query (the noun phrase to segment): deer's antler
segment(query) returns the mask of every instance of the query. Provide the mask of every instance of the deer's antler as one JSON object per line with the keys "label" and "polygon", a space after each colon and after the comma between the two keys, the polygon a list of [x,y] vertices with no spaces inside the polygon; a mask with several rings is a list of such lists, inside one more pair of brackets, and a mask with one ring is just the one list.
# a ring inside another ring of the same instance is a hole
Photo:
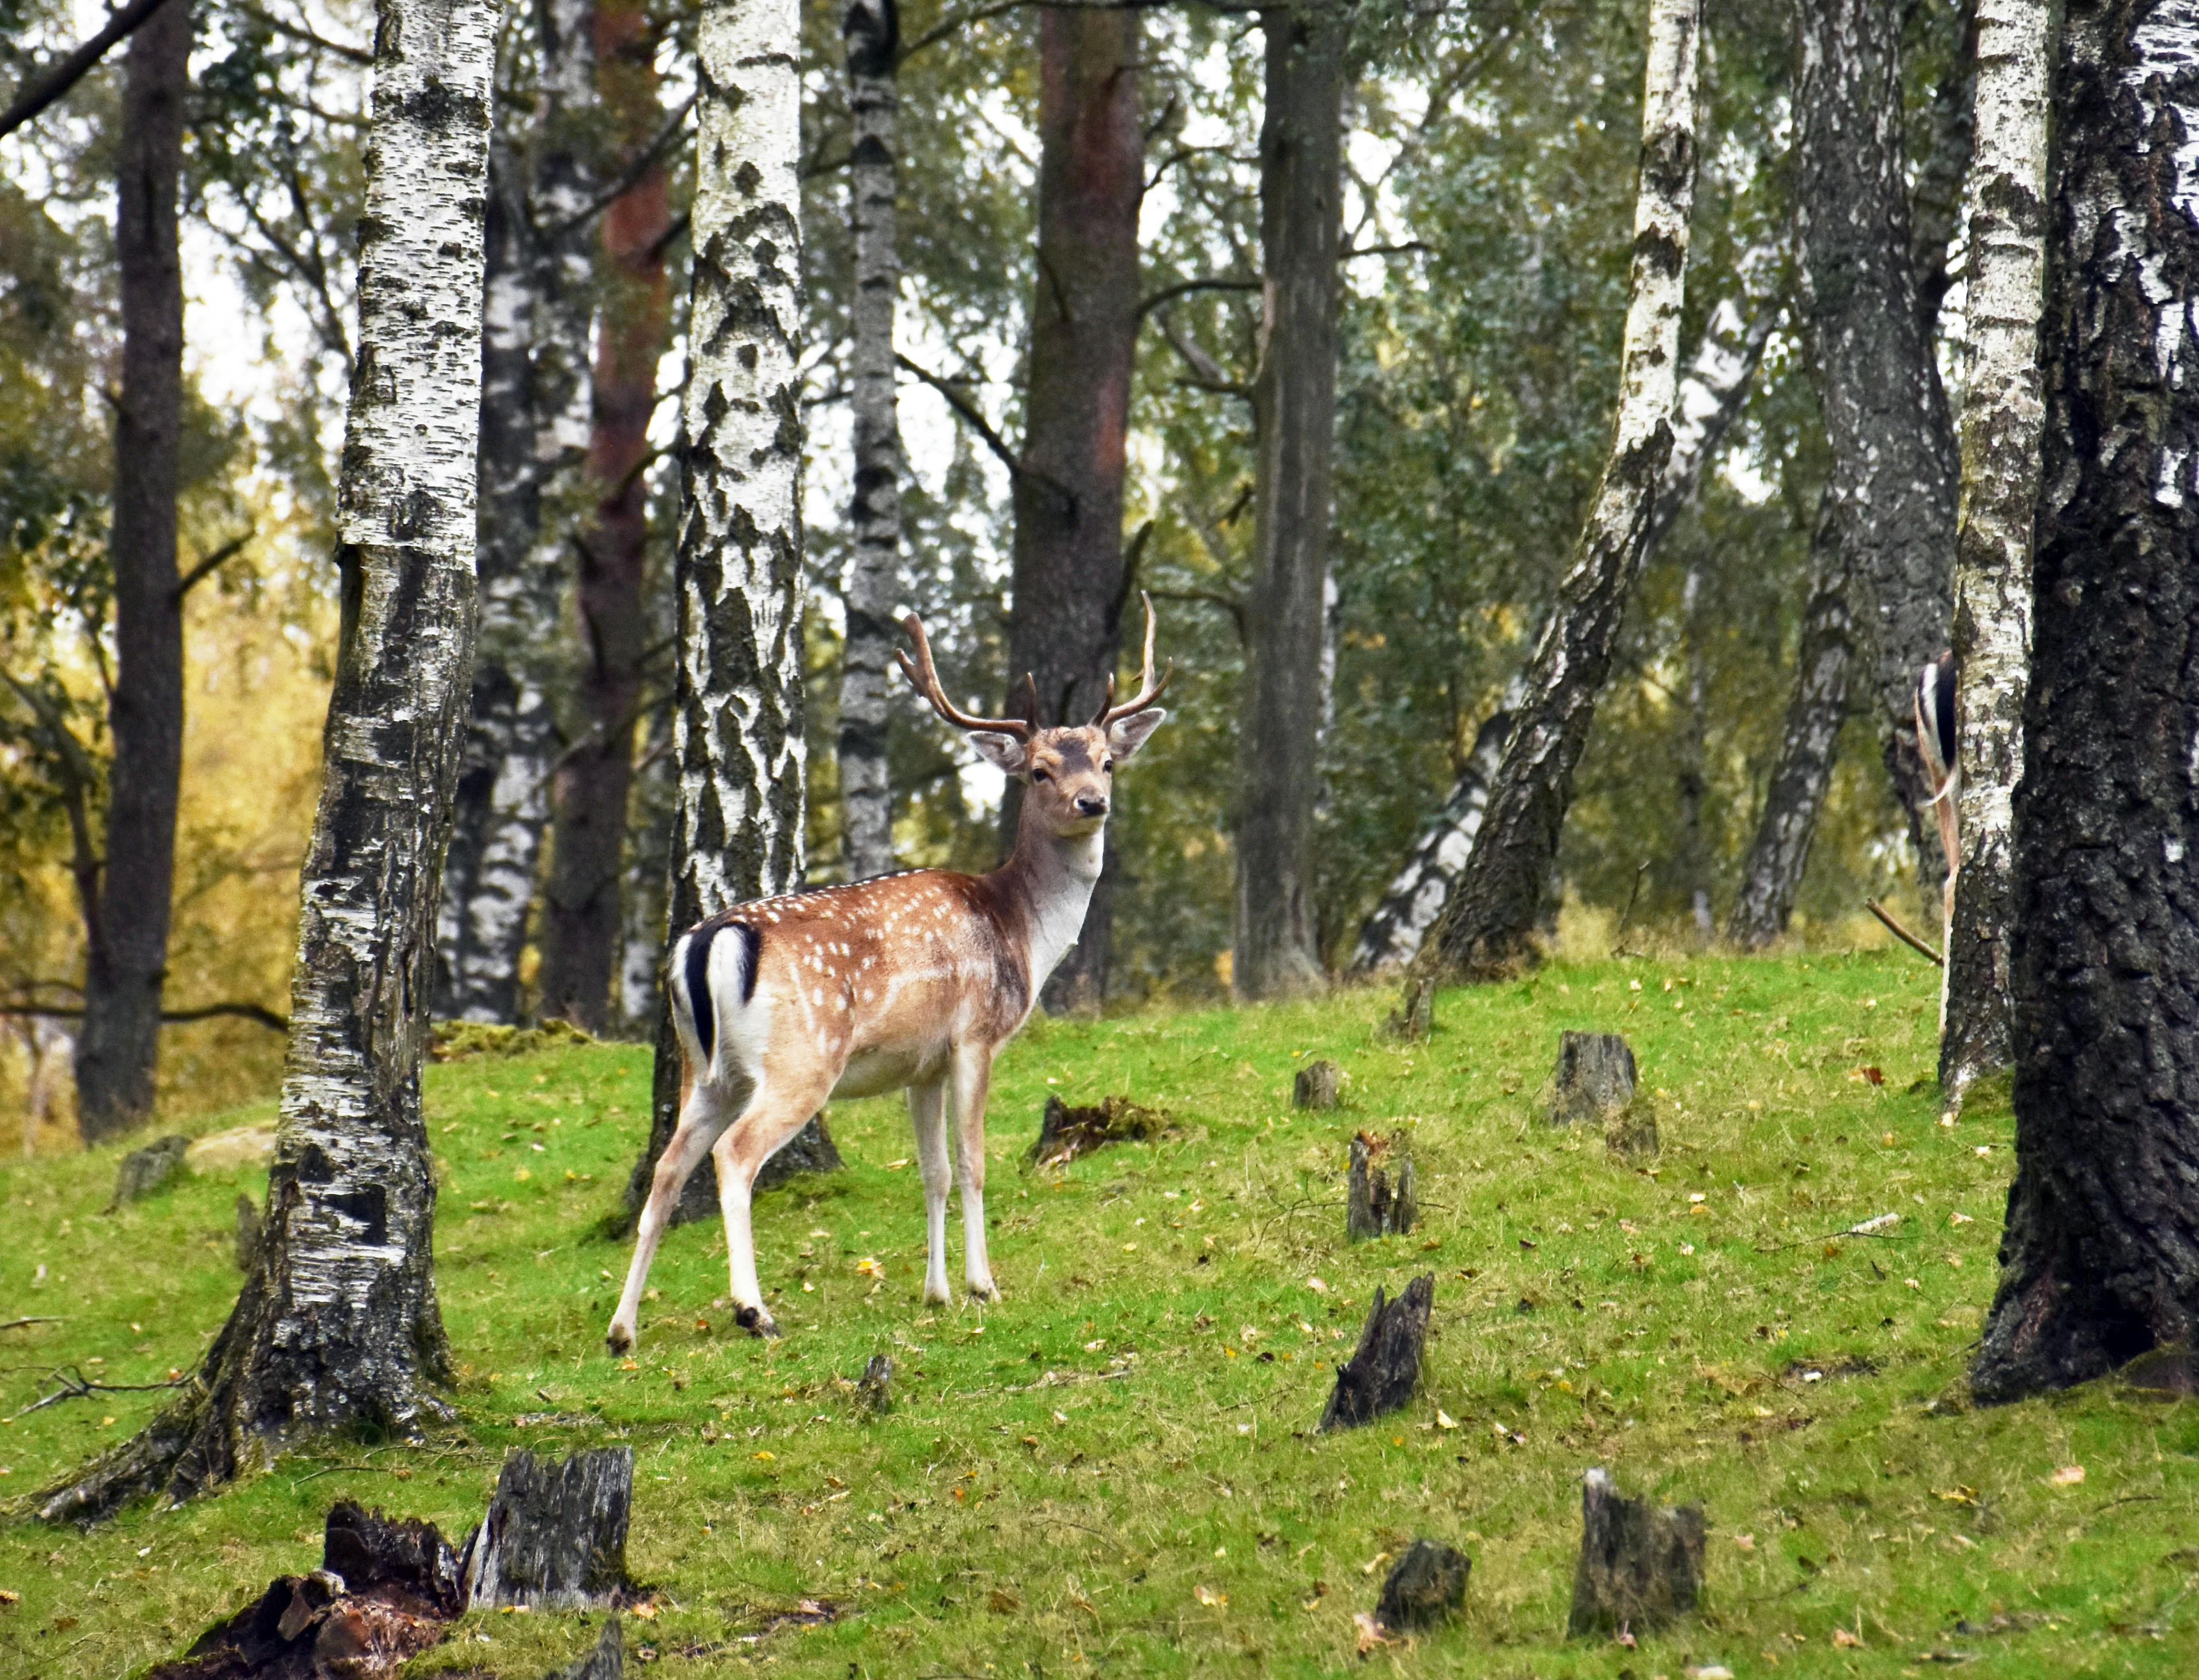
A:
{"label": "deer's antler", "polygon": [[943,720],[965,731],[1000,732],[1025,742],[1031,738],[1035,724],[1018,718],[989,719],[961,711],[946,696],[936,670],[925,630],[919,616],[913,613],[901,621],[917,650],[913,662],[906,650],[896,650],[896,658],[911,684]]}
{"label": "deer's antler", "polygon": [[1173,677],[1173,662],[1157,681],[1154,674],[1156,620],[1150,596],[1141,591],[1146,623],[1143,648],[1140,691],[1135,697],[1120,705],[1115,703],[1115,680],[1111,672],[1108,678],[1106,698],[1094,721],[1094,726],[1103,729],[1152,705],[1161,695]]}

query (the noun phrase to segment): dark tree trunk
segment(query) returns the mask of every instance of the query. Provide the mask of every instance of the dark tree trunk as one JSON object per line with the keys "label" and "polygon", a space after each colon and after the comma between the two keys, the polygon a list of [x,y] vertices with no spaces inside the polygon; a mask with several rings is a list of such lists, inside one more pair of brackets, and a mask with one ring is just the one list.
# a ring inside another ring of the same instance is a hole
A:
{"label": "dark tree trunk", "polygon": [[892,659],[899,633],[891,618],[900,586],[901,447],[895,402],[895,314],[901,277],[896,237],[898,12],[894,0],[852,0],[843,19],[854,140],[849,187],[855,269],[849,375],[854,421],[854,487],[849,520],[855,550],[846,587],[846,628],[837,752],[844,873],[852,881],[883,875],[893,870],[892,804],[887,761]]}
{"label": "dark tree trunk", "polygon": [[1572,564],[1560,583],[1554,613],[1530,667],[1523,702],[1471,854],[1414,964],[1414,994],[1439,977],[1485,978],[1508,971],[1533,954],[1532,934],[1554,866],[1574,770],[1585,744],[1628,601],[1643,559],[1672,446],[1677,335],[1697,155],[1694,125],[1700,20],[1700,0],[1653,0],[1650,9],[1637,209],[1618,411],[1610,454]]}
{"label": "dark tree trunk", "polygon": [[1914,742],[1913,695],[1918,670],[1946,647],[1951,624],[1957,469],[1951,424],[1912,265],[1915,235],[1904,172],[1899,44],[1903,8],[1894,0],[1795,0],[1797,50],[1794,198],[1800,261],[1804,336],[1816,370],[1834,464],[1830,488],[1837,506],[1887,769],[1906,815],[1928,902],[1938,903],[1945,867],[1924,815],[1933,790]]}
{"label": "dark tree trunk", "polygon": [[1920,160],[1911,195],[1912,270],[1916,278],[1920,324],[1928,338],[1935,333],[1941,304],[1954,279],[1948,256],[1962,228],[1965,184],[1969,175],[1977,134],[1976,88],[1979,70],[1977,0],[1961,0],[1951,21],[1956,44],[1948,67],[1934,91],[1924,155]]}
{"label": "dark tree trunk", "polygon": [[[1030,323],[1025,439],[1013,488],[1012,609],[1009,636],[1011,706],[1021,704],[1024,674],[1035,679],[1041,725],[1088,722],[1100,709],[1115,668],[1128,583],[1122,532],[1128,414],[1136,335],[1143,149],[1140,117],[1140,27],[1134,9],[1042,8],[1039,20],[1040,139],[1037,273]],[[1105,995],[1116,865],[1111,849],[1076,943],[1044,993],[1048,1008],[1096,1009]],[[1013,798],[1003,817],[1012,831]]]}
{"label": "dark tree trunk", "polygon": [[593,303],[587,222],[594,88],[591,0],[549,0],[533,8],[538,67],[534,118],[527,134],[493,143],[484,295],[484,367],[478,554],[481,619],[465,769],[461,777],[440,924],[440,1014],[470,1019],[512,1023],[522,1012],[519,973],[547,823],[557,730],[551,694],[558,676],[556,642],[573,491],[587,446],[589,339]]}
{"label": "dark tree trunk", "polygon": [[[662,247],[668,222],[668,166],[650,168],[606,208],[601,228],[601,293],[589,466],[597,499],[593,527],[577,544],[578,732],[552,778],[553,844],[544,900],[539,1011],[601,1032],[613,1018],[611,992],[621,951],[623,853],[633,777],[634,724],[643,703],[648,632],[647,435],[671,314]],[[645,9],[633,0],[597,0],[595,20],[598,84],[610,155],[636,155],[661,129],[662,120],[655,63],[656,38]]]}
{"label": "dark tree trunk", "polygon": [[127,50],[116,233],[123,337],[121,394],[117,404],[112,540],[117,665],[108,715],[113,743],[104,866],[88,929],[84,1016],[75,1059],[79,1130],[90,1144],[143,1125],[153,1113],[161,1001],[169,938],[184,722],[183,629],[177,561],[177,497],[183,390],[183,308],[178,201],[192,25],[190,0],[171,0],[133,35]]}
{"label": "dark tree trunk", "polygon": [[1711,905],[1712,861],[1706,829],[1705,807],[1709,788],[1708,716],[1707,705],[1708,667],[1700,609],[1702,572],[1700,564],[1691,564],[1683,581],[1682,633],[1687,675],[1686,712],[1677,788],[1681,819],[1677,862],[1680,884],[1686,893],[1699,943],[1707,945],[1714,932]]}
{"label": "dark tree trunk", "polygon": [[1799,888],[1834,765],[1839,736],[1846,717],[1853,636],[1845,545],[1840,540],[1836,505],[1829,493],[1822,502],[1811,545],[1810,589],[1780,751],[1768,785],[1764,803],[1727,926],[1728,941],[1745,949],[1762,949],[1785,932]]}
{"label": "dark tree trunk", "polygon": [[475,426],[479,404],[482,211],[497,8],[487,0],[379,0],[359,285],[359,346],[339,482],[341,626],[313,840],[305,861],[282,1114],[260,1249],[236,1304],[189,1390],[140,1435],[37,1503],[46,1520],[96,1520],[136,1495],[163,1490],[178,1499],[223,1481],[295,1435],[335,1428],[408,1431],[448,1368],[431,1266],[435,1181],[422,1113],[420,1074],[432,994],[439,878],[464,744],[475,612]]}
{"label": "dark tree trunk", "polygon": [[2199,731],[2199,341],[2190,320],[2199,294],[2199,236],[2187,209],[2199,185],[2186,137],[2199,133],[2199,4],[2193,0],[2069,4],[2055,65],[2055,134],[2041,350],[2047,403],[2033,596],[2033,661],[2024,715],[2024,777],[2015,793],[2013,965],[2016,1170],[2001,1249],[2002,1275],[1971,1380],[1980,1397],[1999,1401],[2092,1378],[2151,1348],[2199,1339],[2199,896],[2191,860],[2199,843],[2191,746]]}
{"label": "dark tree trunk", "polygon": [[1319,796],[1339,326],[1341,161],[1346,15],[1330,0],[1265,11],[1265,104],[1260,145],[1262,242],[1265,274],[1265,346],[1251,390],[1257,443],[1255,548],[1250,583],[1245,592],[1245,693],[1240,722],[1233,989],[1243,1000],[1284,997],[1319,990],[1324,982],[1314,899],[1313,819]]}

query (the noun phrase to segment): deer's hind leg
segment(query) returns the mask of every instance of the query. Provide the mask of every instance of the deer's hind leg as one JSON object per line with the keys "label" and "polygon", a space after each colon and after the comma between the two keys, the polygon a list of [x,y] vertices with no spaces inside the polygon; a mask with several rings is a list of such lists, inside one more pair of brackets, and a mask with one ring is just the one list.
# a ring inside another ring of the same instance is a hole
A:
{"label": "deer's hind leg", "polygon": [[752,1184],[765,1161],[794,1136],[831,1095],[831,1079],[813,1077],[768,1081],[759,1085],[741,1116],[718,1136],[711,1151],[715,1165],[727,1246],[729,1290],[737,1322],[760,1337],[777,1336],[777,1325],[763,1302],[755,1257],[752,1221]]}
{"label": "deer's hind leg", "polygon": [[679,1123],[656,1166],[650,1188],[638,1222],[635,1248],[620,1301],[606,1334],[606,1344],[613,1354],[625,1354],[634,1346],[638,1333],[638,1313],[650,1264],[662,1234],[689,1176],[727,1129],[737,1110],[735,1100],[705,1080],[691,1082],[683,1097]]}

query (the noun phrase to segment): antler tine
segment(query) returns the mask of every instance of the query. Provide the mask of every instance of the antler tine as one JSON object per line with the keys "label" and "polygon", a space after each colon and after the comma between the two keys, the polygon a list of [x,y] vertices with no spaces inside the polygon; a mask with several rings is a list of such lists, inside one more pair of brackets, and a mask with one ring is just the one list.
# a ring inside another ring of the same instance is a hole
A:
{"label": "antler tine", "polygon": [[943,720],[964,730],[1005,733],[1023,740],[1030,740],[1034,726],[1020,719],[989,719],[961,711],[947,697],[938,678],[925,629],[919,616],[912,613],[901,621],[915,647],[917,658],[913,662],[906,650],[896,650],[896,657],[909,682]]}
{"label": "antler tine", "polygon": [[1173,677],[1173,662],[1157,681],[1154,675],[1156,618],[1150,596],[1141,591],[1146,621],[1140,691],[1134,697],[1121,704],[1113,704],[1114,680],[1111,673],[1107,701],[1095,721],[1096,727],[1106,727],[1152,705],[1165,690]]}

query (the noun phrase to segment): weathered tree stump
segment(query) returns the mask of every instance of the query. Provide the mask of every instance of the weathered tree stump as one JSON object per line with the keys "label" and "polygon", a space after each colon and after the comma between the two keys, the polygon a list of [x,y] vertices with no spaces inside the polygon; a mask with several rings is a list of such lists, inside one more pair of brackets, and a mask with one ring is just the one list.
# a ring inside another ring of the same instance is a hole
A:
{"label": "weathered tree stump", "polygon": [[1166,1113],[1136,1104],[1126,1096],[1108,1096],[1098,1105],[1070,1108],[1058,1096],[1048,1096],[1039,1135],[1025,1158],[1025,1167],[1059,1165],[1111,1143],[1150,1140],[1167,1129],[1170,1123]]}
{"label": "weathered tree stump", "polygon": [[857,1403],[863,1411],[872,1415],[881,1415],[891,1409],[893,1402],[890,1386],[895,1368],[891,1357],[882,1354],[872,1356],[855,1385]]}
{"label": "weathered tree stump", "polygon": [[1293,1102],[1296,1108],[1309,1110],[1332,1110],[1339,1105],[1343,1071],[1333,1061],[1321,1060],[1309,1064],[1298,1071],[1293,1084]]}
{"label": "weathered tree stump", "polygon": [[1347,1236],[1353,1242],[1409,1232],[1417,1218],[1414,1171],[1405,1133],[1398,1133],[1383,1140],[1361,1131],[1350,1142],[1347,1205]]}
{"label": "weathered tree stump", "polygon": [[1414,1043],[1425,1041],[1432,1034],[1434,982],[1431,977],[1420,977],[1410,981],[1399,1008],[1388,1016],[1384,1028],[1387,1035],[1401,1042]]}
{"label": "weathered tree stump", "polygon": [[1440,1621],[1462,1605],[1471,1561],[1465,1555],[1448,1545],[1423,1537],[1416,1539],[1385,1578],[1375,1616],[1384,1628],[1393,1630],[1426,1626]]}
{"label": "weathered tree stump", "polygon": [[1432,1301],[1433,1274],[1414,1278],[1394,1300],[1386,1300],[1379,1286],[1353,1359],[1338,1369],[1335,1385],[1319,1425],[1321,1432],[1362,1426],[1408,1404],[1416,1387]]}
{"label": "weathered tree stump", "polygon": [[235,1201],[234,1256],[238,1269],[249,1273],[257,1258],[261,1235],[261,1218],[258,1207],[248,1195],[239,1192]]}
{"label": "weathered tree stump", "polygon": [[394,1520],[350,1500],[341,1500],[330,1509],[324,1525],[323,1570],[341,1578],[350,1595],[375,1596],[416,1614],[453,1620],[466,1607],[459,1561],[452,1548],[433,1524],[418,1519]]}
{"label": "weathered tree stump", "polygon": [[1564,1031],[1554,1076],[1555,1088],[1549,1117],[1553,1126],[1568,1126],[1589,1121],[1602,1122],[1629,1107],[1634,1098],[1637,1077],[1636,1060],[1625,1040],[1619,1035]]}
{"label": "weathered tree stump", "polygon": [[561,1464],[517,1449],[506,1456],[488,1512],[466,1543],[463,1562],[466,1601],[470,1608],[523,1605],[561,1609],[616,1607],[629,1591],[624,1555],[632,1491],[633,1455],[629,1448],[578,1451]]}
{"label": "weathered tree stump", "polygon": [[120,1161],[113,1198],[105,1211],[113,1212],[125,1204],[149,1195],[168,1183],[181,1166],[190,1140],[183,1135],[170,1135],[127,1154]]}
{"label": "weathered tree stump", "polygon": [[545,1676],[545,1680],[623,1680],[623,1647],[621,1619],[615,1615],[606,1622],[592,1650],[577,1661]]}
{"label": "weathered tree stump", "polygon": [[1568,1626],[1569,1636],[1624,1630],[1640,1631],[1665,1625],[1694,1610],[1703,1575],[1706,1525],[1700,1506],[1664,1507],[1621,1496],[1608,1473],[1599,1467],[1585,1473],[1583,1495],[1584,1531]]}
{"label": "weathered tree stump", "polygon": [[766,1160],[757,1175],[753,1188],[758,1192],[777,1187],[806,1174],[840,1171],[845,1164],[819,1115],[814,1116],[784,1146]]}

